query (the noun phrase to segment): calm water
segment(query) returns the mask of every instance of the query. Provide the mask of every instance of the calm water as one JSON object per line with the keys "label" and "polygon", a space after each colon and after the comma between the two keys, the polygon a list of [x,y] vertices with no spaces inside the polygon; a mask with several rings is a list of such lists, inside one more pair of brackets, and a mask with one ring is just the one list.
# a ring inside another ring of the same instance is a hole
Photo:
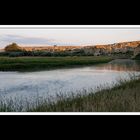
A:
{"label": "calm water", "polygon": [[110,86],[113,84],[111,83],[116,83],[119,78],[128,78],[128,72],[131,72],[136,74],[140,74],[140,61],[128,60],[115,60],[106,64],[101,64],[92,66],[77,68],[62,69],[46,71],[34,72],[0,72],[0,93],[1,97],[2,95],[6,98],[19,98],[24,97],[28,99],[26,100],[31,100],[36,96],[45,98],[49,96],[55,96],[57,92],[58,93],[69,94],[69,92],[79,91],[83,89],[90,90],[91,88],[96,90],[96,87],[100,85],[105,85]]}

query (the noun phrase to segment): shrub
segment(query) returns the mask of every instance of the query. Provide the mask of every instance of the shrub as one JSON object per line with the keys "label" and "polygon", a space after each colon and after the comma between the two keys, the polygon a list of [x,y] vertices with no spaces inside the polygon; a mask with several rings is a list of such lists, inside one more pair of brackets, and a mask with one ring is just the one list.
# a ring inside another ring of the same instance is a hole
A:
{"label": "shrub", "polygon": [[9,54],[9,52],[0,52],[0,56],[8,56]]}
{"label": "shrub", "polygon": [[45,51],[41,53],[40,56],[52,56],[52,53],[50,52]]}
{"label": "shrub", "polygon": [[9,57],[13,57],[24,56],[24,52],[10,52],[9,55]]}
{"label": "shrub", "polygon": [[5,51],[9,52],[22,51],[22,48],[17,45],[16,43],[11,43],[13,44],[8,45],[5,47]]}

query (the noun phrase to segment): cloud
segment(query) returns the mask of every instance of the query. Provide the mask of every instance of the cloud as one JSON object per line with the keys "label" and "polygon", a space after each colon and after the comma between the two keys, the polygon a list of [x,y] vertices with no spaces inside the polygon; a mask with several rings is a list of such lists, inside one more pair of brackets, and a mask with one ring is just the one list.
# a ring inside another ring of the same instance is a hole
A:
{"label": "cloud", "polygon": [[31,45],[49,45],[47,46],[51,45],[49,46],[54,45],[76,45],[71,43],[66,43],[60,40],[50,39],[38,37],[29,37],[18,35],[13,35],[7,34],[5,35],[1,35],[0,38],[0,48],[3,48],[7,45],[14,42],[20,45],[28,45],[26,46]]}
{"label": "cloud", "polygon": [[26,44],[30,45],[34,44],[39,45],[43,44],[46,45],[54,45],[55,44],[55,40],[54,39],[50,39],[35,37],[28,37],[16,35],[3,35],[0,37],[0,41],[2,42],[9,43],[15,42],[19,44],[21,44],[28,45]]}

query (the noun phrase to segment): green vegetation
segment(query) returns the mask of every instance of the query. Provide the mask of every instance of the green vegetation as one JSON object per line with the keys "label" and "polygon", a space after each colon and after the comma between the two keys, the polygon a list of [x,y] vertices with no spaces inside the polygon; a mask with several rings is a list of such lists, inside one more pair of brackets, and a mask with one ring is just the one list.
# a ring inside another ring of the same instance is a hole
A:
{"label": "green vegetation", "polygon": [[[0,103],[0,111],[3,112],[17,111],[18,112],[22,111],[31,112],[139,112],[140,110],[140,79],[136,78],[132,78],[130,81],[122,80],[121,79],[119,84],[114,85],[114,87],[110,88],[99,87],[98,89],[99,91],[95,93],[92,91],[89,92],[84,90],[80,92],[76,95],[73,92],[72,94],[67,96],[67,97],[61,94],[57,96],[57,102],[49,101],[46,99],[39,100],[39,98],[38,97],[34,104],[29,103],[31,102],[24,101],[19,101],[18,105],[18,101],[14,102],[13,103],[13,99],[8,100],[6,105],[6,101],[2,100]],[[26,106],[26,110],[24,105],[25,104]]]}
{"label": "green vegetation", "polygon": [[119,59],[117,58],[122,59],[131,59],[133,56],[133,51],[128,51],[124,53],[122,52],[115,52],[110,54],[110,56],[111,56],[115,59]]}
{"label": "green vegetation", "polygon": [[140,60],[140,53],[136,55],[134,59],[136,60]]}
{"label": "green vegetation", "polygon": [[100,91],[95,93],[91,91],[90,93],[86,92],[86,90],[84,95],[80,94],[76,97],[67,98],[65,99],[63,98],[56,103],[49,103],[45,102],[38,106],[33,109],[32,109],[28,111],[39,112],[139,112],[140,110],[140,79],[134,79],[131,81],[120,81],[120,85],[117,85],[112,88],[104,89],[100,88]]}
{"label": "green vegetation", "polygon": [[[42,50],[38,51],[26,51],[19,48],[18,50],[18,48],[14,48],[14,49],[10,47],[11,48],[7,48],[7,51],[3,52],[0,52],[0,56],[18,57],[26,56],[30,56],[35,57],[35,56],[42,57],[59,57],[63,56],[61,57],[72,56],[95,56],[94,52],[93,54],[91,53],[84,53],[86,52],[82,49],[77,49],[76,51],[76,49],[73,51],[48,51],[44,50],[40,51]],[[102,53],[99,55],[97,56],[110,56],[118,58],[131,58],[133,55],[133,51],[128,51],[124,53],[122,52],[118,52],[110,53],[106,54]]]}
{"label": "green vegetation", "polygon": [[7,56],[11,57],[24,56],[30,56],[35,57],[33,56],[44,57],[48,56],[51,57],[59,57],[64,56],[62,57],[69,56],[94,56],[94,54],[87,54],[83,51],[85,50],[79,49],[78,49],[74,51],[47,51],[43,50],[37,51],[38,50],[34,51],[30,51],[22,50],[21,48],[17,49],[19,48],[10,48],[12,47],[8,48],[5,52],[0,52],[0,56]]}
{"label": "green vegetation", "polygon": [[0,57],[0,71],[32,71],[41,70],[52,69],[68,67],[83,66],[87,65],[91,65],[101,63],[105,63],[110,61],[113,59],[110,57],[100,56],[94,57],[96,56],[86,56],[88,57],[76,56],[72,57],[68,56],[70,57],[13,57]]}

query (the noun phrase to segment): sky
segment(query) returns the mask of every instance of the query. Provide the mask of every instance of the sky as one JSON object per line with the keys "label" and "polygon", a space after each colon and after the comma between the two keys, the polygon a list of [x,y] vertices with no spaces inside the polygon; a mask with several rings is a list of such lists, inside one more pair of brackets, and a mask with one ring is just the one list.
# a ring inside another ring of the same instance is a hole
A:
{"label": "sky", "polygon": [[27,46],[31,45],[31,46],[35,45],[35,46],[39,45],[43,46],[48,45],[48,46],[53,45],[91,45],[108,44],[120,42],[131,41],[140,41],[140,29],[0,29],[0,48],[4,48],[7,45],[14,42],[20,45]]}

